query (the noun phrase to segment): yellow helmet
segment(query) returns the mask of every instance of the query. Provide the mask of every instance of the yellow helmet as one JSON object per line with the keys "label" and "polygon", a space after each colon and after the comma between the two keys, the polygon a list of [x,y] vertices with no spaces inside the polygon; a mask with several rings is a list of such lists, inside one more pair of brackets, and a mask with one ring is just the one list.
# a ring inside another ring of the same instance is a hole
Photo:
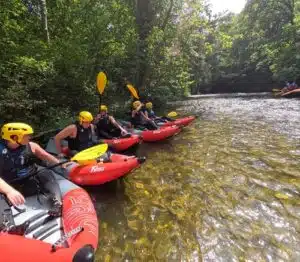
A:
{"label": "yellow helmet", "polygon": [[105,105],[101,105],[100,108],[100,112],[103,111],[107,112],[108,110],[107,106]]}
{"label": "yellow helmet", "polygon": [[147,110],[148,109],[152,109],[153,105],[152,102],[147,102],[146,105]]}
{"label": "yellow helmet", "polygon": [[79,123],[82,124],[84,122],[91,122],[93,121],[93,117],[91,113],[87,111],[81,111],[79,114]]}
{"label": "yellow helmet", "polygon": [[34,133],[33,129],[30,125],[23,123],[8,123],[4,125],[3,126],[1,132],[2,139],[9,141],[13,143],[16,143],[16,141],[12,139],[12,136],[17,136],[17,142],[20,143],[21,143],[22,140],[24,135],[29,135]]}
{"label": "yellow helmet", "polygon": [[141,104],[142,103],[138,100],[134,102],[133,101],[133,105],[132,103],[134,109],[138,108]]}

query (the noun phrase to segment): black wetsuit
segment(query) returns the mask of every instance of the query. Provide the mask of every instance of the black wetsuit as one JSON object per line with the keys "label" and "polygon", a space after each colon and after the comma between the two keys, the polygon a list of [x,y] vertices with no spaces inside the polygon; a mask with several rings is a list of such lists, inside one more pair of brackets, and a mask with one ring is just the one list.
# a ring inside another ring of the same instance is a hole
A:
{"label": "black wetsuit", "polygon": [[148,114],[148,117],[156,121],[157,122],[161,122],[174,121],[171,118],[164,116],[156,118],[158,117],[156,116],[154,111],[151,109],[146,109]]}
{"label": "black wetsuit", "polygon": [[152,121],[148,121],[144,119],[143,120],[142,112],[145,112],[146,109],[144,108],[143,107],[140,111],[136,112],[134,117],[131,116],[131,122],[133,126],[137,128],[142,127],[144,127],[150,130],[154,130],[158,129],[157,125]]}
{"label": "black wetsuit", "polygon": [[108,114],[104,115],[106,116],[102,116],[95,122],[96,126],[97,134],[98,138],[102,138],[111,139],[115,137],[120,137],[121,135],[121,130],[117,128],[111,123],[110,118]]}
{"label": "black wetsuit", "polygon": [[[21,192],[25,197],[37,194],[40,191],[46,194],[53,199],[54,198],[61,200],[61,192],[58,184],[51,170],[46,169],[39,172],[34,177],[30,177],[31,174],[37,171],[37,167],[36,163],[40,161],[33,155],[30,144],[21,146],[16,149],[12,149],[8,148],[6,141],[0,139],[0,177],[6,182],[11,185],[17,190]],[[0,211],[7,210],[11,211],[10,208],[5,197],[1,194],[0,201]],[[1,227],[3,217],[0,213],[0,225]],[[17,178],[18,181],[14,182]]]}
{"label": "black wetsuit", "polygon": [[77,130],[77,134],[75,138],[68,137],[67,139],[68,143],[68,147],[72,153],[72,155],[77,152],[84,150],[98,143],[95,141],[94,137],[93,139],[92,127],[86,128],[86,129],[81,126],[78,122],[75,123]]}

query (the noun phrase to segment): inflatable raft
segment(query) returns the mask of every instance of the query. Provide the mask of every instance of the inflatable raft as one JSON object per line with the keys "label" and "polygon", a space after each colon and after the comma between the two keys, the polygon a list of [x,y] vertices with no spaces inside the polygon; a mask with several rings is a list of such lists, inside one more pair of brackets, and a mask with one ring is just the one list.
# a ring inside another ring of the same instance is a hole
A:
{"label": "inflatable raft", "polygon": [[155,142],[159,141],[164,140],[177,134],[181,131],[180,127],[175,125],[171,125],[173,126],[161,127],[160,129],[156,130],[141,130],[135,129],[134,128],[133,133],[140,134],[142,137],[143,141],[148,142]]}
{"label": "inflatable raft", "polygon": [[131,137],[125,138],[124,138],[104,139],[104,143],[106,143],[116,152],[122,152],[128,150],[128,149],[141,143],[142,139],[139,135],[131,135]]}
{"label": "inflatable raft", "polygon": [[[141,163],[145,162],[145,158],[140,158],[133,156],[128,156],[117,154],[112,154],[108,156],[103,156],[104,162],[98,160],[86,165],[80,165],[76,163],[72,162],[66,167],[68,171],[68,175],[70,180],[79,185],[98,185],[106,183],[119,178],[127,174],[133,170],[139,167]],[[108,159],[109,162],[105,162],[105,158]]]}
{"label": "inflatable raft", "polygon": [[[129,173],[134,169],[139,167],[142,162],[146,161],[144,157],[129,156],[118,154],[111,153],[107,152],[98,159],[90,162],[84,165],[80,165],[74,162],[69,163],[66,168],[68,172],[68,178],[75,183],[79,185],[98,185],[115,180]],[[53,138],[51,138],[47,144],[46,151],[53,154],[57,154]],[[64,146],[63,151],[67,157],[68,154],[68,148]]]}
{"label": "inflatable raft", "polygon": [[285,93],[281,95],[281,97],[288,98],[293,98],[300,97],[300,88],[296,89],[295,89],[291,91]]}
{"label": "inflatable raft", "polygon": [[0,233],[0,243],[1,261],[18,262],[51,262],[55,261],[64,262],[90,262],[94,261],[94,252],[97,246],[98,240],[98,225],[97,216],[92,202],[88,194],[82,189],[60,176],[55,175],[62,192],[63,207],[62,216],[58,218],[51,218],[48,214],[49,207],[45,198],[36,195],[26,198],[25,211],[19,213],[13,206],[12,209],[16,226],[27,221],[31,222],[25,233],[25,236],[14,235],[5,233]]}
{"label": "inflatable raft", "polygon": [[174,125],[165,127],[163,126],[156,130],[146,130],[148,129],[143,130],[134,128],[133,129],[131,123],[128,121],[123,120],[119,120],[119,123],[131,133],[136,134],[141,136],[143,141],[146,142],[155,142],[159,141],[164,140],[177,134],[181,131],[181,127]]}
{"label": "inflatable raft", "polygon": [[173,121],[165,122],[161,123],[163,122],[157,123],[160,125],[164,127],[175,125],[180,126],[186,126],[188,125],[196,119],[196,117],[192,116],[187,116],[189,117],[180,118]]}

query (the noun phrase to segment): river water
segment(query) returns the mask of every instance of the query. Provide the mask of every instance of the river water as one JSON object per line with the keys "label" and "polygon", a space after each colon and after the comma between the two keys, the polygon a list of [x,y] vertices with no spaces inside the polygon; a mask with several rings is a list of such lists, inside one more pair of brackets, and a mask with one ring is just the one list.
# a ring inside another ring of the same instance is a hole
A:
{"label": "river water", "polygon": [[299,100],[285,99],[236,97],[232,98],[214,98],[200,99],[177,103],[176,107],[179,112],[200,115],[196,122],[175,137],[163,143],[142,145],[138,153],[147,156],[147,161],[143,166],[120,181],[92,189],[91,194],[95,201],[100,221],[100,238],[97,261],[255,261],[300,261],[300,167],[299,163],[300,153],[300,121],[299,117],[300,105]]}

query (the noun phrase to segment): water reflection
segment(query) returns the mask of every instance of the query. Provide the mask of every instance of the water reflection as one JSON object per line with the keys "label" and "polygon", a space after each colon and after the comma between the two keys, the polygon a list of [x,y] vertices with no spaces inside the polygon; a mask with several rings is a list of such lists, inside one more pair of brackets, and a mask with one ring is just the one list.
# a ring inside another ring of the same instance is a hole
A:
{"label": "water reflection", "polygon": [[148,161],[141,168],[117,183],[110,196],[95,191],[92,195],[96,198],[98,212],[101,219],[100,245],[97,255],[97,261],[300,261],[300,208],[299,201],[300,187],[299,156],[300,148],[297,139],[300,135],[299,104],[298,100],[270,99],[213,98],[191,101],[181,104],[179,109],[189,112],[201,113],[202,118],[173,139],[162,144],[144,145],[139,153],[148,155]]}

